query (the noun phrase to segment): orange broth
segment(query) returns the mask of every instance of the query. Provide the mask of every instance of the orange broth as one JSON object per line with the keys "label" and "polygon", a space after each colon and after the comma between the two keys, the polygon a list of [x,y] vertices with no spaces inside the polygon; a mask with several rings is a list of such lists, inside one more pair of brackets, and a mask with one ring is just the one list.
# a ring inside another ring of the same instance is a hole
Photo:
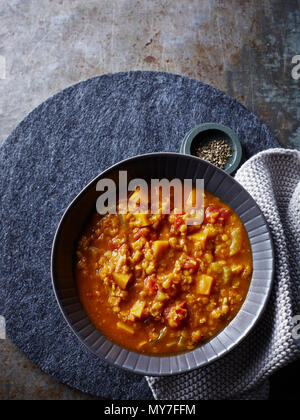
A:
{"label": "orange broth", "polygon": [[110,215],[102,216],[95,214],[79,241],[77,249],[76,274],[80,298],[86,312],[93,323],[105,336],[115,343],[127,349],[140,353],[151,355],[166,355],[189,351],[211,339],[227,326],[236,315],[246,297],[252,274],[252,258],[249,240],[245,229],[238,215],[227,205],[209,192],[205,192],[205,217],[201,226],[186,226],[185,221],[187,214],[153,215],[144,214]]}

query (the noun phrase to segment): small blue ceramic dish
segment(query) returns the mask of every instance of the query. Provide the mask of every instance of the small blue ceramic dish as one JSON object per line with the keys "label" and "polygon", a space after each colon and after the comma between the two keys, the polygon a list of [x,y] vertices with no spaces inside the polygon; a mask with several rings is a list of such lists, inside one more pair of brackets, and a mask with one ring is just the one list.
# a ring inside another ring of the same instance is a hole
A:
{"label": "small blue ceramic dish", "polygon": [[187,133],[182,142],[180,153],[196,156],[197,158],[197,148],[202,144],[207,143],[212,140],[225,140],[232,150],[232,154],[225,165],[224,170],[229,174],[233,174],[237,170],[241,163],[243,154],[242,146],[236,133],[230,128],[221,124],[213,123],[204,123],[193,128]]}

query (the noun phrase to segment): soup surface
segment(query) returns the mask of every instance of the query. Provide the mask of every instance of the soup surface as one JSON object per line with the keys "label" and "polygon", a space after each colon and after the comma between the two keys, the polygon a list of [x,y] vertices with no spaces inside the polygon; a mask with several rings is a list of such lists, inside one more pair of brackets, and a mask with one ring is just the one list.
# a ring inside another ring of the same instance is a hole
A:
{"label": "soup surface", "polygon": [[185,222],[188,214],[147,214],[107,215],[103,217],[95,213],[78,244],[77,252],[76,271],[77,283],[81,301],[91,321],[105,336],[117,344],[130,350],[150,355],[165,355],[188,351],[205,342],[220,332],[236,315],[246,297],[252,274],[252,261],[250,245],[246,231],[236,213],[218,198],[205,191],[205,217],[201,226],[187,226]]}

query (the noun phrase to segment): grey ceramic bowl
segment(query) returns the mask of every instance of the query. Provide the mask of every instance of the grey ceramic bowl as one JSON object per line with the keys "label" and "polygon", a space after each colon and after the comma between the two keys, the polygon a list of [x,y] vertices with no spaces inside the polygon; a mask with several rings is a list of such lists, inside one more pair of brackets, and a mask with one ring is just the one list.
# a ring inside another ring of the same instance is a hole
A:
{"label": "grey ceramic bowl", "polygon": [[[273,247],[270,233],[263,215],[254,200],[239,183],[223,171],[204,161],[192,156],[173,153],[156,153],[134,157],[121,162],[106,170],[85,187],[70,205],[63,216],[54,239],[52,254],[52,281],[58,303],[67,322],[76,335],[92,353],[109,363],[136,373],[147,375],[169,375],[181,373],[203,366],[220,358],[240,343],[254,326],[264,309],[271,289],[274,267]],[[128,170],[128,180],[135,178],[149,179],[154,178],[181,178],[204,179],[206,189],[219,197],[236,211],[243,222],[250,240],[253,259],[253,274],[246,300],[237,315],[226,328],[210,341],[188,353],[163,357],[150,357],[126,350],[111,342],[96,329],[87,316],[79,300],[74,273],[74,260],[76,243],[91,214],[95,211],[95,204],[99,193],[96,192],[96,182],[102,178],[110,178],[117,181],[119,170]]]}

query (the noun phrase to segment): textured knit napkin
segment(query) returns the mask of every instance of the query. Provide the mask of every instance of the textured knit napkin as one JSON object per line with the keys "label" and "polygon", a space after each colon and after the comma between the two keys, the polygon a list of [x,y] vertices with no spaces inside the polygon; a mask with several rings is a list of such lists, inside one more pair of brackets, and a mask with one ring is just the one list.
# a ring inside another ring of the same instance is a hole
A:
{"label": "textured knit napkin", "polygon": [[194,400],[203,399],[267,399],[269,386],[268,378],[273,372],[300,356],[300,340],[293,339],[293,317],[300,314],[300,152],[294,150],[276,149],[270,149],[254,156],[243,165],[236,174],[236,178],[253,197],[260,207],[265,216],[271,230],[275,248],[275,275],[273,289],[266,310],[258,323],[246,339],[232,351],[222,358],[211,364],[188,373],[169,377],[148,377],[147,379],[155,399],[190,399]]}

